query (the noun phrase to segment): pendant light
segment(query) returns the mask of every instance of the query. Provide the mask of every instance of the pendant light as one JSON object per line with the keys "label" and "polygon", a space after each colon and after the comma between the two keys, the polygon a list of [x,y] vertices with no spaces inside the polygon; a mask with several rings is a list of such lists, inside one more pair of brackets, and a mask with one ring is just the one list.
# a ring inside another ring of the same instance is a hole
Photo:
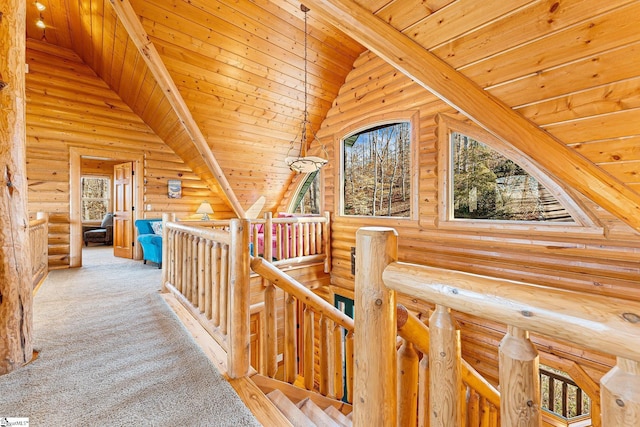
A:
{"label": "pendant light", "polygon": [[[300,8],[304,14],[304,114],[300,132],[300,148],[298,157],[290,156],[291,151],[294,150],[297,139],[297,136],[291,143],[285,162],[291,170],[300,173],[308,173],[317,171],[329,161],[321,157],[306,155],[307,149],[307,128],[310,124],[308,117],[308,93],[307,89],[308,83],[307,58],[308,41],[307,20],[307,13],[310,9],[301,4]],[[326,155],[328,154],[324,145],[319,142],[313,132],[309,131],[311,135],[311,142],[318,141]]]}

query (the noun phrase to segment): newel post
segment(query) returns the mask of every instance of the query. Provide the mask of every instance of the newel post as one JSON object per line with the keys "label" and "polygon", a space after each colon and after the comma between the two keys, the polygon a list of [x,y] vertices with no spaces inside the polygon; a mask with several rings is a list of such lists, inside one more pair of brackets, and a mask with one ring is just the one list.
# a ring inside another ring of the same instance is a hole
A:
{"label": "newel post", "polygon": [[501,400],[500,415],[502,424],[506,427],[536,427],[541,426],[539,360],[537,351],[530,340],[528,331],[512,326],[508,326],[507,333],[499,345],[499,376]]}
{"label": "newel post", "polygon": [[167,292],[166,285],[169,279],[170,263],[174,263],[171,257],[173,257],[173,245],[170,245],[169,238],[169,232],[165,223],[175,221],[175,214],[171,213],[162,213],[162,220],[163,224],[162,231],[162,279],[161,292]]}
{"label": "newel post", "polygon": [[241,378],[248,374],[250,366],[250,289],[249,285],[250,275],[249,242],[249,231],[250,221],[246,219],[232,219],[230,224],[231,238],[230,249],[233,251],[231,255],[231,264],[229,268],[229,293],[228,310],[230,322],[229,335],[228,368],[227,373],[230,378]]}
{"label": "newel post", "polygon": [[640,425],[640,363],[636,361],[618,357],[616,366],[601,379],[601,396],[602,426],[636,426]]}
{"label": "newel post", "polygon": [[356,263],[354,324],[355,322],[355,368],[353,405],[354,409],[353,424],[357,427],[367,427],[375,425],[386,426],[395,426],[397,415],[396,391],[397,387],[396,336],[396,301],[395,292],[387,289],[382,281],[382,273],[387,265],[397,260],[397,233],[393,228],[367,227],[358,229],[356,236]]}

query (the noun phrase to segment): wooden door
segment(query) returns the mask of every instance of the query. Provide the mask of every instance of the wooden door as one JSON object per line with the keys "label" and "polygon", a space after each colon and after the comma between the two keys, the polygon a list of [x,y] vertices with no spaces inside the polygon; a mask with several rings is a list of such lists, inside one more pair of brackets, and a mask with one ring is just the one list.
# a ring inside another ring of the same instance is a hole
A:
{"label": "wooden door", "polygon": [[133,166],[131,162],[120,164],[114,166],[114,211],[113,236],[114,256],[132,259],[133,257]]}

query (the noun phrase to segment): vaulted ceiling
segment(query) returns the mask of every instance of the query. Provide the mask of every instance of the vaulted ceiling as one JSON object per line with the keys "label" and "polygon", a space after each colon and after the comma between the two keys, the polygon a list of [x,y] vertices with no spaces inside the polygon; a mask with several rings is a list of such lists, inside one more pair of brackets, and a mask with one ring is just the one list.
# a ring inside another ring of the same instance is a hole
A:
{"label": "vaulted ceiling", "polygon": [[[492,105],[515,112],[523,121],[523,139],[547,147],[562,146],[570,161],[584,162],[583,173],[573,184],[585,194],[594,185],[609,209],[625,220],[637,215],[640,183],[638,143],[640,136],[640,71],[639,0],[483,0],[309,0],[309,100],[312,129],[318,129],[358,56],[368,49],[385,58],[429,89],[464,111],[480,105],[479,113],[487,109],[482,92],[491,98]],[[40,0],[47,7],[42,14],[47,27],[44,31],[35,26],[38,10],[29,2],[26,36],[74,50],[194,171],[227,194],[239,215],[264,194],[268,211],[278,206],[293,176],[283,162],[299,130],[304,108],[304,24],[299,2],[291,0],[161,0],[157,1],[131,0],[134,16],[142,25],[207,146],[210,157],[193,141],[199,138],[192,132],[136,46],[108,0]],[[436,58],[448,68],[433,75],[404,69],[402,62],[417,58],[418,67]],[[473,97],[452,99],[446,91],[450,81],[469,83]],[[551,173],[562,176],[562,159],[545,166]],[[530,138],[528,123],[547,134]],[[399,40],[398,48],[389,48],[392,39]],[[211,158],[221,169],[212,167]]]}

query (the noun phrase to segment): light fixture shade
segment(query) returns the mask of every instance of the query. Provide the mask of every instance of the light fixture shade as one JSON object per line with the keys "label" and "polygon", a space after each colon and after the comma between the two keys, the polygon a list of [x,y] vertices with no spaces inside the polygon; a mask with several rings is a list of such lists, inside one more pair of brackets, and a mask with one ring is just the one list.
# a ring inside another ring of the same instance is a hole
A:
{"label": "light fixture shade", "polygon": [[201,203],[196,212],[196,214],[203,214],[202,219],[203,220],[209,220],[209,214],[213,214],[214,212],[213,208],[212,207],[207,201]]}
{"label": "light fixture shade", "polygon": [[285,162],[291,170],[300,173],[309,173],[314,172],[318,170],[328,162],[328,160],[315,156],[307,156],[303,157],[289,157],[285,158]]}

